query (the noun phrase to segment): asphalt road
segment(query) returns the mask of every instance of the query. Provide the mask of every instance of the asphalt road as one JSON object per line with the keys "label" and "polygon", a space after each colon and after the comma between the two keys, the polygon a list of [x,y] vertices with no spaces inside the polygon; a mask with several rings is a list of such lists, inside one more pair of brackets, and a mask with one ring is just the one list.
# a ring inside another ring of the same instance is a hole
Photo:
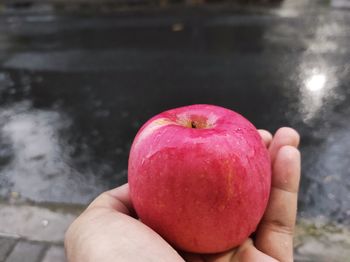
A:
{"label": "asphalt road", "polygon": [[347,224],[350,220],[350,150],[350,73],[350,26],[350,10],[323,5],[296,6],[283,5],[276,8],[211,9],[201,8],[133,13],[82,16],[60,15],[51,10],[37,13],[1,12],[0,17],[0,195],[5,199],[14,195],[26,201],[85,204],[102,191],[125,182],[129,146],[140,125],[150,117],[166,109],[194,103],[210,103],[230,108],[242,114],[257,126],[274,132],[280,126],[292,126],[300,132],[302,139],[301,149],[303,162],[300,199],[300,217],[315,217]]}

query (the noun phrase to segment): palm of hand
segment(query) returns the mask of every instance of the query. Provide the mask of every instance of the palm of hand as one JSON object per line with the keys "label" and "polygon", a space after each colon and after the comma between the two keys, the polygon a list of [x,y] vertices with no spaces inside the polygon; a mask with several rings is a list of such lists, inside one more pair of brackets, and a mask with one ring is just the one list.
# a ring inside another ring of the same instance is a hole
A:
{"label": "palm of hand", "polygon": [[294,130],[287,128],[281,128],[273,137],[266,131],[260,130],[261,135],[269,149],[271,155],[273,171],[271,196],[268,207],[255,235],[254,243],[250,238],[238,248],[219,254],[210,254],[202,255],[198,254],[182,253],[182,257],[163,239],[155,232],[135,218],[135,216],[129,196],[127,184],[118,188],[104,193],[94,200],[84,213],[72,224],[67,232],[65,242],[67,257],[69,262],[90,261],[108,262],[113,261],[184,261],[197,262],[272,261],[293,261],[293,232],[295,223],[298,187],[300,172],[300,155],[296,148],[299,142],[298,134]]}

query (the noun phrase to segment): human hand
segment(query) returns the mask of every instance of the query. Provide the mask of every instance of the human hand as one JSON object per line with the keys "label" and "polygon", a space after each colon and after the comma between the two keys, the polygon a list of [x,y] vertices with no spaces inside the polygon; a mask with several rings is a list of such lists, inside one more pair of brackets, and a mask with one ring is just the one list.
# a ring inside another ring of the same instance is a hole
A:
{"label": "human hand", "polygon": [[194,262],[201,261],[205,262],[264,261],[293,261],[293,233],[296,219],[297,197],[300,175],[300,154],[297,148],[299,141],[299,135],[291,128],[281,128],[276,133],[274,137],[268,132],[264,130],[259,131],[271,155],[272,169],[272,185],[269,203],[262,220],[258,227],[253,240],[249,239],[239,247],[220,254],[203,255],[186,253],[181,253],[182,257],[163,239],[155,232],[137,220],[130,198],[127,184],[102,194],[92,202],[88,208],[77,219],[70,227],[66,234],[65,245],[68,262],[78,262],[137,261],[189,261]]}
{"label": "human hand", "polygon": [[97,262],[128,261],[132,262],[165,261],[183,261],[180,255],[163,239],[154,231],[139,221],[136,217],[130,200],[128,184],[103,193],[92,202],[88,207],[72,224],[66,233],[65,242],[66,255],[68,262]]}

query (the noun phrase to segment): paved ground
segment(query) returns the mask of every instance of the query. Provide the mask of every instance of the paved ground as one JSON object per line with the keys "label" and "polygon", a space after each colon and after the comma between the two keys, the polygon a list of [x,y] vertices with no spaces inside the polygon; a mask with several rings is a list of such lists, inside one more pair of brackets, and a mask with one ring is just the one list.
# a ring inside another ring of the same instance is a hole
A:
{"label": "paved ground", "polygon": [[54,245],[45,243],[29,241],[25,240],[20,240],[1,238],[0,243],[4,242],[5,244],[1,247],[0,252],[0,261],[13,262],[18,262],[22,261],[31,262],[63,262],[67,260],[65,260],[64,249],[62,245]]}
{"label": "paved ground", "polygon": [[44,207],[25,205],[10,205],[0,204],[0,254],[0,261],[13,262],[19,262],[23,261],[28,262],[64,262],[65,260],[63,245],[63,239],[65,230],[75,217],[77,213],[67,213],[63,211],[53,211]]}
{"label": "paved ground", "polygon": [[[73,206],[67,209],[67,207],[49,207],[19,203],[14,203],[10,204],[0,203],[0,261],[9,262],[65,262],[63,243],[64,235],[65,230],[78,214],[82,207]],[[344,228],[319,221],[307,221],[303,220],[298,223],[295,241],[295,260],[302,262],[311,262],[315,261],[322,262],[341,262],[350,261],[350,232]]]}
{"label": "paved ground", "polygon": [[22,203],[14,203],[12,200],[12,203],[0,203],[0,261],[11,262],[65,262],[63,243],[64,235],[66,229],[78,214],[82,207],[71,206],[68,211],[66,207],[50,205],[51,206],[37,205],[33,205]]}

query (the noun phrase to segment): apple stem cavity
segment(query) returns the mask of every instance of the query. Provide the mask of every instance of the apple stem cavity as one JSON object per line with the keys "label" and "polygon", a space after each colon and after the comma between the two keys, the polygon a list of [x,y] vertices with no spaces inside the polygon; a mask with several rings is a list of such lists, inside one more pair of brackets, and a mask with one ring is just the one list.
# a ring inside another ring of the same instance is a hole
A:
{"label": "apple stem cavity", "polygon": [[212,126],[208,123],[208,119],[205,117],[196,115],[192,115],[186,122],[187,122],[186,126],[190,128],[197,129],[206,129],[211,127]]}
{"label": "apple stem cavity", "polygon": [[187,128],[196,129],[206,129],[214,127],[210,120],[205,116],[195,114],[193,115],[181,116],[181,115],[176,117],[177,119],[177,123]]}

